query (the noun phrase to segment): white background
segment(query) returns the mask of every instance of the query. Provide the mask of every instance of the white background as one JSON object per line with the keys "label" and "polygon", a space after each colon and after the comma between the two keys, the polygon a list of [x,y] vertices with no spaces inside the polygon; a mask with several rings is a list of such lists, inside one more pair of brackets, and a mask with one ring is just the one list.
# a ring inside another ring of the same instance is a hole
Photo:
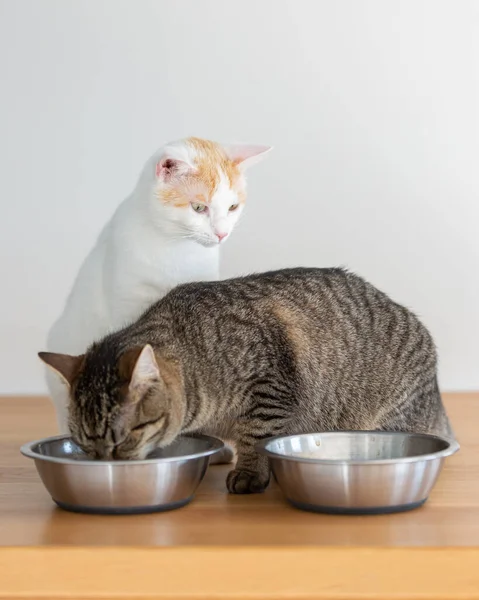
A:
{"label": "white background", "polygon": [[479,1],[363,0],[181,0],[0,0],[0,262],[1,300],[0,323],[0,393],[42,393],[45,388],[36,352],[42,349],[48,327],[60,311],[80,263],[116,206],[131,190],[144,161],[162,143],[192,134],[222,141],[258,142],[276,146],[268,160],[251,171],[249,205],[241,226],[224,248],[224,275],[291,265],[347,265],[417,312],[430,327],[439,345],[441,383],[445,389],[479,389]]}

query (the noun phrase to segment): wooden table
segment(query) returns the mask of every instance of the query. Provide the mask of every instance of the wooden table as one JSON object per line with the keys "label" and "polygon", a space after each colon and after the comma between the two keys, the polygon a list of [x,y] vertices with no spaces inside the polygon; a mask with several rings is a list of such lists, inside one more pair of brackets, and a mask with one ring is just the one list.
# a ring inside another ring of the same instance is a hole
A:
{"label": "wooden table", "polygon": [[155,598],[175,600],[264,599],[399,599],[408,598],[443,600],[479,599],[479,394],[446,394],[446,404],[462,447],[460,452],[446,461],[445,470],[425,507],[409,513],[380,516],[330,516],[300,512],[286,505],[278,489],[273,485],[263,496],[228,496],[225,491],[226,467],[211,467],[192,504],[178,511],[142,516],[90,516],[68,513],[56,508],[39,480],[33,463],[18,454],[21,443],[56,433],[54,417],[50,402],[40,398],[0,398],[0,598],[67,598],[72,599]]}

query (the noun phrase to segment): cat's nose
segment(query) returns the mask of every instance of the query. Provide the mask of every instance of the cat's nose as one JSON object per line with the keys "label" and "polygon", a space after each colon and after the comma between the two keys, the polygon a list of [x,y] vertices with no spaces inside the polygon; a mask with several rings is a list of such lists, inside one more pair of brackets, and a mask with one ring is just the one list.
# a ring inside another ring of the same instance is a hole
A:
{"label": "cat's nose", "polygon": [[227,237],[228,233],[224,232],[215,232],[217,238],[220,243],[223,239]]}

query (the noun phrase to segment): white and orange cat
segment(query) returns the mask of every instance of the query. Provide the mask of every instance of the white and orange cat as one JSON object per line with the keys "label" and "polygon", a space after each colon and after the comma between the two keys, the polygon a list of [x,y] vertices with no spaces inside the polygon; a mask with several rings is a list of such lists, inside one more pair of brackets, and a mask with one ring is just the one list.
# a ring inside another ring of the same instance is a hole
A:
{"label": "white and orange cat", "polygon": [[[263,158],[271,147],[249,145],[225,146],[199,138],[189,138],[168,144],[159,150],[148,160],[133,192],[118,208],[99,236],[96,244],[82,265],[62,313],[51,329],[47,343],[49,351],[70,354],[81,354],[95,340],[137,319],[144,310],[178,284],[191,281],[219,279],[219,246],[231,233],[243,209],[246,195],[245,169]],[[55,374],[47,369],[47,383],[56,409],[60,431],[68,434],[67,409],[68,393]]]}

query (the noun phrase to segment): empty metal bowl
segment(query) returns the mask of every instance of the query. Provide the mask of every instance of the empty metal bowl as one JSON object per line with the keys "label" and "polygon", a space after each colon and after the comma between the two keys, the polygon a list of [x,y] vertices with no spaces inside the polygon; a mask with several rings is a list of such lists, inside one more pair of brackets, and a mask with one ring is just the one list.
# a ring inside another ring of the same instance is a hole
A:
{"label": "empty metal bowl", "polygon": [[204,476],[211,456],[221,450],[225,445],[219,440],[203,435],[189,435],[178,438],[168,448],[155,450],[144,460],[124,461],[106,461],[89,459],[68,436],[59,436],[32,442],[23,446],[20,451],[26,456],[33,459],[43,483],[58,506],[67,510],[78,512],[115,514],[142,513],[174,509],[188,504]]}
{"label": "empty metal bowl", "polygon": [[288,501],[297,508],[311,511],[347,514],[374,514],[404,511],[420,507],[427,499],[441,470],[445,458],[458,450],[460,445],[435,436],[394,432],[362,431],[344,431],[306,434],[272,438],[264,441],[258,446],[258,451],[269,457],[273,474]]}

